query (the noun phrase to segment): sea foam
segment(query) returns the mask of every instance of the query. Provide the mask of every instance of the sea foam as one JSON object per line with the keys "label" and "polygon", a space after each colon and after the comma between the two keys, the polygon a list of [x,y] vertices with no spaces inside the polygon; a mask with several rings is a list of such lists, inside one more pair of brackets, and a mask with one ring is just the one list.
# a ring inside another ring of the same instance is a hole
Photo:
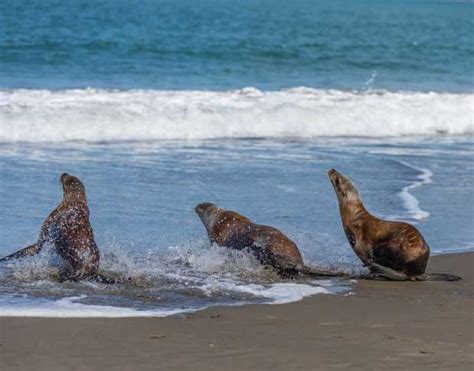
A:
{"label": "sea foam", "polygon": [[49,142],[78,141],[101,142],[155,140],[176,140],[226,138],[311,138],[325,136],[353,136],[370,137],[432,135],[471,135],[474,131],[474,94],[468,93],[460,94],[425,92],[352,91],[322,90],[301,87],[284,90],[264,92],[254,88],[229,91],[100,90],[92,89],[51,91],[47,90],[0,90],[0,142]]}
{"label": "sea foam", "polygon": [[216,246],[200,247],[196,246],[186,248],[170,247],[167,253],[147,253],[145,260],[141,255],[125,254],[119,247],[111,246],[104,249],[101,260],[104,274],[128,278],[123,282],[112,286],[95,282],[57,282],[57,270],[49,265],[55,255],[52,250],[43,252],[38,256],[12,261],[0,268],[0,316],[51,317],[162,317],[195,312],[215,305],[226,306],[238,306],[248,304],[281,304],[299,301],[306,297],[319,294],[338,294],[352,290],[350,285],[341,280],[307,280],[283,281],[272,272],[265,270],[250,254]]}
{"label": "sea foam", "polygon": [[[87,297],[86,295],[72,296],[54,300],[15,295],[0,295],[0,317],[54,317],[59,318],[63,317],[70,318],[101,317],[115,318],[132,317],[163,317],[180,314],[190,313],[205,309],[210,306],[174,308],[158,308],[146,310],[141,310],[129,307],[123,307],[115,306],[86,304],[79,302]],[[342,291],[337,287],[327,287],[324,281],[319,285],[315,280],[313,285],[298,283],[275,283],[271,285],[247,284],[238,285],[232,282],[219,282],[219,289],[241,292],[267,300],[264,304],[281,304],[299,301],[306,297],[318,294],[333,294]],[[250,302],[242,301],[226,305],[233,306],[251,304]],[[212,291],[217,289],[214,283],[202,289]]]}
{"label": "sea foam", "polygon": [[413,196],[410,192],[410,190],[432,182],[431,177],[432,179],[433,174],[430,169],[420,168],[414,166],[403,161],[398,161],[403,165],[413,169],[419,172],[419,174],[417,177],[418,181],[413,182],[413,183],[402,188],[402,189],[399,193],[400,198],[402,199],[405,207],[408,211],[409,216],[414,219],[418,220],[422,220],[428,218],[431,214],[427,211],[421,210],[419,206],[419,200]]}
{"label": "sea foam", "polygon": [[0,317],[43,317],[66,318],[105,317],[112,318],[135,317],[162,317],[184,313],[194,312],[202,308],[198,308],[194,309],[190,308],[183,309],[179,308],[173,309],[137,310],[132,308],[118,307],[103,305],[92,305],[82,304],[77,301],[85,298],[85,295],[63,298],[55,301],[43,299],[24,297],[11,296],[2,296],[0,299]]}

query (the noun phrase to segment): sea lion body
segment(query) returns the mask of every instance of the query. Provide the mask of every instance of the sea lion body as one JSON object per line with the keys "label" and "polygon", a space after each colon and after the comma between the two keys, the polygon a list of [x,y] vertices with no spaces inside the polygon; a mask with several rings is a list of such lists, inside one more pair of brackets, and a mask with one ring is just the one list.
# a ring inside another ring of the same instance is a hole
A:
{"label": "sea lion body", "polygon": [[410,278],[419,276],[425,272],[430,252],[430,248],[418,230],[413,226],[407,223],[394,221],[387,221],[379,219],[371,215],[366,211],[360,211],[354,219],[351,213],[346,213],[343,224],[345,233],[354,251],[364,264],[369,265],[374,262],[381,265],[404,273]]}
{"label": "sea lion body", "polygon": [[219,245],[239,250],[248,249],[257,257],[262,264],[273,268],[280,274],[284,276],[292,276],[299,273],[318,276],[338,276],[340,273],[317,270],[304,265],[302,256],[296,244],[279,230],[269,226],[256,224],[246,217],[234,211],[225,210],[210,203],[202,203],[196,206],[195,210],[201,219],[207,231],[210,241]]}
{"label": "sea lion body", "polygon": [[240,250],[248,248],[252,251],[262,264],[275,268],[278,273],[283,274],[290,274],[295,273],[297,269],[303,266],[303,259],[295,243],[281,232],[275,228],[268,226],[256,224],[246,217],[234,211],[230,211],[220,208],[215,205],[207,203],[197,205],[196,210],[207,230],[210,241],[219,245],[228,247]]}
{"label": "sea lion body", "polygon": [[412,225],[406,222],[382,220],[370,214],[365,207],[354,183],[347,177],[332,169],[328,174],[338,199],[340,213],[345,234],[353,250],[365,265],[369,267],[372,278],[382,277],[394,280],[455,280],[460,278],[456,276],[438,274],[426,275],[425,271],[430,254],[430,248],[420,232]]}
{"label": "sea lion body", "polygon": [[64,194],[62,202],[47,217],[42,226],[38,239],[36,243],[6,257],[0,259],[0,261],[5,261],[25,256],[37,254],[46,245],[51,245],[69,266],[63,277],[67,279],[75,280],[97,276],[98,272],[100,257],[99,251],[95,242],[92,228],[89,219],[89,211],[85,189],[81,181],[77,178],[66,173],[61,175],[60,180],[63,186]]}

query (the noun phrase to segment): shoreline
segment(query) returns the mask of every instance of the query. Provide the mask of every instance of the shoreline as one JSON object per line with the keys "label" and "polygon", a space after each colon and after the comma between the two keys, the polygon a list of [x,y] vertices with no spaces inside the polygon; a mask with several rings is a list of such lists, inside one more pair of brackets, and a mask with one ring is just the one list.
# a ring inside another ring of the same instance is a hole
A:
{"label": "shoreline", "polygon": [[247,305],[236,307],[212,307],[198,312],[168,317],[126,318],[56,318],[0,317],[0,365],[2,370],[27,370],[98,369],[110,368],[116,370],[262,370],[385,369],[433,369],[470,370],[474,365],[474,334],[473,319],[474,297],[474,253],[435,255],[430,260],[428,272],[444,272],[462,275],[463,280],[459,282],[408,282],[358,281],[351,295],[315,295],[294,303],[275,305]]}

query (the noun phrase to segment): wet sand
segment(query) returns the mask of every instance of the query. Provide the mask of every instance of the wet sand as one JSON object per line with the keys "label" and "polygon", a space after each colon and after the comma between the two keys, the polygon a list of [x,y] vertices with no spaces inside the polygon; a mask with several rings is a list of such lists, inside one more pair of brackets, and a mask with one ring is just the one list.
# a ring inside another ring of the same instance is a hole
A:
{"label": "wet sand", "polygon": [[213,308],[189,315],[164,318],[90,319],[0,318],[0,370],[286,370],[335,370],[340,369],[363,370],[395,369],[418,370],[472,370],[474,366],[474,285],[474,253],[465,253],[432,257],[428,271],[459,274],[465,279],[460,282],[398,282],[360,281],[354,285],[354,293],[346,296],[326,295],[315,296],[296,303],[281,305],[256,305],[232,308]]}

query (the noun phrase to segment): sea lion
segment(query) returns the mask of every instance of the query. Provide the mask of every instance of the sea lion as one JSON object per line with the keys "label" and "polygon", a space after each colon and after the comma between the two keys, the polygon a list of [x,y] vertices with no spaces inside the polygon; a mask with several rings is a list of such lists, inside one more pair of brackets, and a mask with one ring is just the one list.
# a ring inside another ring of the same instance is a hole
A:
{"label": "sea lion", "polygon": [[383,278],[401,281],[445,280],[450,281],[460,280],[461,278],[453,275],[445,274],[426,274],[425,271],[430,253],[430,248],[421,234],[415,227],[406,222],[382,220],[372,215],[366,210],[358,190],[353,182],[347,177],[339,173],[334,168],[327,172],[338,199],[340,212],[344,231],[351,246],[355,253],[370,270],[369,278]]}
{"label": "sea lion", "polygon": [[37,254],[47,244],[52,245],[68,266],[67,271],[63,272],[63,279],[76,280],[91,278],[100,278],[98,272],[100,257],[99,251],[95,242],[92,228],[89,219],[89,211],[85,188],[83,184],[77,177],[64,173],[59,177],[64,191],[62,202],[49,215],[43,223],[37,242],[19,251],[0,259],[0,262]]}
{"label": "sea lion", "polygon": [[304,265],[302,256],[296,244],[279,230],[269,226],[256,224],[246,217],[236,212],[223,209],[214,204],[205,202],[199,204],[194,208],[206,228],[210,241],[218,245],[240,250],[245,249],[249,249],[258,259],[263,265],[271,267],[280,275],[289,277],[301,274],[319,276],[339,276],[343,273],[325,271],[314,269]]}

